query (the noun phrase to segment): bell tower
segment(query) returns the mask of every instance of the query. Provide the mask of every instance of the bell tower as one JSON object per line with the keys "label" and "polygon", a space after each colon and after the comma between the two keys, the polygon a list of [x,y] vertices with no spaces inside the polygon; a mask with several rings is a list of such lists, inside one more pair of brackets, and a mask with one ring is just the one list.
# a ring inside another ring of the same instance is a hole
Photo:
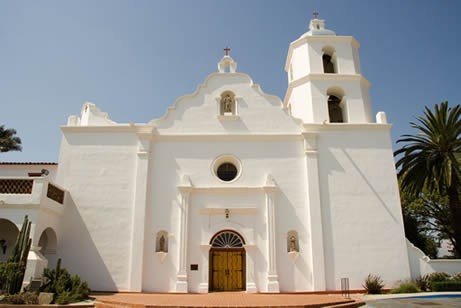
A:
{"label": "bell tower", "polygon": [[302,119],[304,123],[373,123],[369,92],[370,82],[361,75],[358,49],[360,44],[351,36],[339,36],[333,31],[325,28],[325,21],[318,18],[318,13],[314,12],[314,17],[310,22],[308,31],[290,44],[285,69],[288,74],[288,86],[283,105],[290,110],[293,116]]}

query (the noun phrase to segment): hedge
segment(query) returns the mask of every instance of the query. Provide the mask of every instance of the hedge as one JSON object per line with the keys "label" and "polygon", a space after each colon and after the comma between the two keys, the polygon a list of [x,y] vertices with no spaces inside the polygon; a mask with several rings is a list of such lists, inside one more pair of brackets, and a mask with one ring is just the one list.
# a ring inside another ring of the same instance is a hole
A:
{"label": "hedge", "polygon": [[446,280],[448,281],[432,282],[431,285],[431,290],[435,292],[440,291],[461,291],[461,280]]}

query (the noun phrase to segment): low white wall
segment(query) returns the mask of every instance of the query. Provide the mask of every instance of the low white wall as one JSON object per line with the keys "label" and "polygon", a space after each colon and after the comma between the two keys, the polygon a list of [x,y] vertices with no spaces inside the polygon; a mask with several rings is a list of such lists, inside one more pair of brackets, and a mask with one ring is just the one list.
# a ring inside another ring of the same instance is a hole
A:
{"label": "low white wall", "polygon": [[414,279],[418,278],[432,272],[446,272],[453,275],[454,274],[461,272],[461,259],[431,259],[423,253],[420,249],[415,246],[409,241],[407,239],[407,244],[409,260],[411,272],[411,278]]}

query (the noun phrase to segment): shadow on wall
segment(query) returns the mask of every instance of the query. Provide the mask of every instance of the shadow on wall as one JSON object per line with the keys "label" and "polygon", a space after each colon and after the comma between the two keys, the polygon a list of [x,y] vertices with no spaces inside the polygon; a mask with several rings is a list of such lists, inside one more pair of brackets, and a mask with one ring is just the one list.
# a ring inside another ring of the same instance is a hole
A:
{"label": "shadow on wall", "polygon": [[117,287],[112,277],[88,231],[86,225],[77,209],[74,201],[69,192],[64,211],[61,242],[62,242],[60,254],[62,257],[62,266],[70,271],[70,273],[79,275],[82,280],[86,280],[93,291],[117,291]]}
{"label": "shadow on wall", "polygon": [[360,168],[355,162],[349,154],[343,148],[342,151],[349,161],[354,167],[355,169],[362,179],[364,183],[366,183],[369,188],[382,206],[387,212],[389,215],[394,221],[394,222],[398,223],[401,221],[396,217],[395,217],[391,211],[390,211],[388,206],[374,187],[367,178],[366,176]]}
{"label": "shadow on wall", "polygon": [[[342,272],[341,275],[347,275],[346,270],[336,263],[340,257],[334,247],[344,245],[339,241],[343,236],[335,228],[334,221],[341,221],[347,225],[344,221],[344,217],[339,216],[352,209],[347,210],[342,207],[349,201],[338,195],[332,196],[332,191],[337,191],[338,189],[330,186],[332,182],[330,177],[334,177],[335,173],[340,175],[344,180],[354,181],[358,183],[357,189],[351,197],[352,202],[359,200],[363,197],[373,198],[373,205],[376,205],[375,209],[382,208],[385,215],[389,217],[393,223],[392,229],[395,224],[400,224],[400,220],[382,197],[375,183],[369,177],[361,165],[360,161],[348,152],[350,150],[358,150],[366,148],[364,142],[360,142],[352,147],[347,145],[348,139],[345,139],[343,145],[337,145],[333,148],[326,146],[323,149],[319,159],[319,167],[320,173],[322,213],[325,257],[325,264],[329,265],[325,267],[326,285],[327,290],[333,290],[338,289],[338,282],[337,271]],[[360,225],[364,228],[374,228],[370,221],[364,224],[363,216],[356,216],[348,219],[348,232],[355,232],[356,236],[360,236],[356,227]],[[382,139],[376,138],[377,140],[370,141],[376,149],[388,149],[379,141]],[[351,259],[350,264],[352,267],[359,268],[360,257],[358,256]],[[361,282],[351,280],[351,284],[360,284]],[[342,191],[340,187],[339,193],[351,193]],[[351,225],[356,231],[350,230]],[[348,178],[352,171],[354,175]],[[364,264],[362,268],[369,266]],[[353,208],[357,211],[357,206]],[[366,229],[362,230],[366,233]]]}

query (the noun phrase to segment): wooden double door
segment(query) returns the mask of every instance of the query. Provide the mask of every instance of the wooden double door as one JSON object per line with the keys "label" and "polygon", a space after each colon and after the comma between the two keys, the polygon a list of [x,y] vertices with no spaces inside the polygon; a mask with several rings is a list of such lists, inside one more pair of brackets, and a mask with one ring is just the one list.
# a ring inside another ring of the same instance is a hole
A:
{"label": "wooden double door", "polygon": [[245,250],[242,248],[231,248],[227,249],[217,248],[212,248],[210,251],[210,291],[245,291]]}

